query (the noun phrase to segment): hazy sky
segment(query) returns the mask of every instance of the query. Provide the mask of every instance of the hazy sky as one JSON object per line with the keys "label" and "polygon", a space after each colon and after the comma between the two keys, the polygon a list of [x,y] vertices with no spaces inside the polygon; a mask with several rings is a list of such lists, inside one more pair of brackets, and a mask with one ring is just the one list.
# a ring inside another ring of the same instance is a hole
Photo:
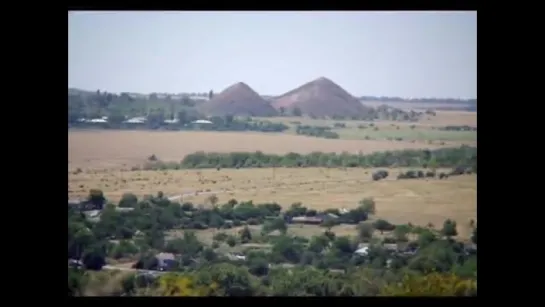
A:
{"label": "hazy sky", "polygon": [[242,81],[261,94],[281,94],[321,76],[327,77],[354,95],[375,95],[379,96],[476,98],[477,92],[477,12],[70,12],[69,17],[69,87],[116,92],[166,92],[170,93],[220,91],[232,84]]}

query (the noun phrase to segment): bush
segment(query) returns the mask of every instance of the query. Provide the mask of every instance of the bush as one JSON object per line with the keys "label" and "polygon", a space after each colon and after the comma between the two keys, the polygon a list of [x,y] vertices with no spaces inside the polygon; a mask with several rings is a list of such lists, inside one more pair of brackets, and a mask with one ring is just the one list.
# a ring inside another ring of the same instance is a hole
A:
{"label": "bush", "polygon": [[434,178],[436,175],[436,173],[432,171],[427,171],[429,172],[426,172],[425,176],[429,178]]}
{"label": "bush", "polygon": [[386,170],[378,170],[372,174],[372,178],[375,182],[376,181],[387,178],[389,174]]}
{"label": "bush", "polygon": [[395,225],[392,224],[387,221],[382,219],[377,219],[373,224],[374,227],[382,233],[384,231],[390,231],[395,229]]}
{"label": "bush", "polygon": [[194,209],[194,207],[192,203],[184,203],[181,205],[181,209],[184,211],[193,211]]}
{"label": "bush", "polygon": [[227,238],[226,242],[230,247],[234,247],[236,244],[237,243],[235,238],[231,236]]}
{"label": "bush", "polygon": [[126,208],[135,207],[138,203],[138,201],[137,196],[132,193],[126,193],[122,195],[121,199],[118,204],[119,207],[128,207]]}
{"label": "bush", "polygon": [[360,223],[358,226],[358,234],[360,239],[364,241],[369,241],[373,236],[374,229],[372,224],[367,222],[363,222],[365,223]]}
{"label": "bush", "polygon": [[374,201],[373,198],[365,198],[359,202],[360,206],[360,208],[368,214],[376,214],[376,206]]}
{"label": "bush", "polygon": [[219,232],[221,233],[218,233],[213,236],[213,240],[221,242],[225,241],[229,236],[225,233],[223,232]]}

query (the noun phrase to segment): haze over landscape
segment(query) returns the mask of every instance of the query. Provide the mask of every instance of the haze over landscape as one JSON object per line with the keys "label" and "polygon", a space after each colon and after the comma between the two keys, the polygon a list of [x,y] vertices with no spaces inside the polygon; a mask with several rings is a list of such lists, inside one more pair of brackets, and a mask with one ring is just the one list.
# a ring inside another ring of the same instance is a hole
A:
{"label": "haze over landscape", "polygon": [[422,97],[476,98],[476,12],[122,12],[70,12],[69,19],[69,87],[114,92],[167,93],[220,91],[237,82],[244,82],[261,95],[279,95],[322,76],[333,80],[353,95]]}
{"label": "haze over landscape", "polygon": [[69,12],[68,153],[68,296],[477,296],[477,173],[476,12]]}

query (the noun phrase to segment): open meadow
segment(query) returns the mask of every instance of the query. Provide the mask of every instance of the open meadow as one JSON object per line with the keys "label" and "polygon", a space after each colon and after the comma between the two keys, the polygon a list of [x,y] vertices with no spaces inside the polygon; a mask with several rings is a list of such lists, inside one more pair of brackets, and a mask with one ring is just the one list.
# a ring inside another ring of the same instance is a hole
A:
{"label": "open meadow", "polygon": [[406,142],[423,142],[441,144],[448,144],[459,143],[476,145],[477,133],[474,131],[444,131],[439,129],[448,126],[464,126],[477,127],[477,113],[464,111],[437,111],[435,115],[425,115],[417,122],[407,122],[380,120],[371,121],[353,120],[315,119],[307,117],[298,118],[294,117],[258,118],[255,120],[259,120],[283,123],[290,127],[289,133],[295,134],[297,124],[313,126],[323,126],[334,127],[335,124],[342,123],[346,127],[335,127],[331,131],[338,133],[341,139],[350,140],[375,140],[390,141],[393,139],[399,139]]}

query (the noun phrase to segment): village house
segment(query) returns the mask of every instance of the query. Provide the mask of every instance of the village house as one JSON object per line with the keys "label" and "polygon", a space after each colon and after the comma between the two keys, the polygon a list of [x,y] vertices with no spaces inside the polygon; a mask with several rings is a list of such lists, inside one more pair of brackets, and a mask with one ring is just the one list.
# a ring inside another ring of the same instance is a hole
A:
{"label": "village house", "polygon": [[289,223],[308,224],[314,225],[318,225],[322,223],[327,220],[336,219],[340,217],[334,214],[329,213],[327,214],[319,214],[315,216],[303,216],[293,217],[289,219],[288,220]]}
{"label": "village house", "polygon": [[177,263],[175,259],[175,255],[171,253],[160,253],[155,256],[158,262],[157,266],[157,270],[162,271],[166,271],[176,267]]}

